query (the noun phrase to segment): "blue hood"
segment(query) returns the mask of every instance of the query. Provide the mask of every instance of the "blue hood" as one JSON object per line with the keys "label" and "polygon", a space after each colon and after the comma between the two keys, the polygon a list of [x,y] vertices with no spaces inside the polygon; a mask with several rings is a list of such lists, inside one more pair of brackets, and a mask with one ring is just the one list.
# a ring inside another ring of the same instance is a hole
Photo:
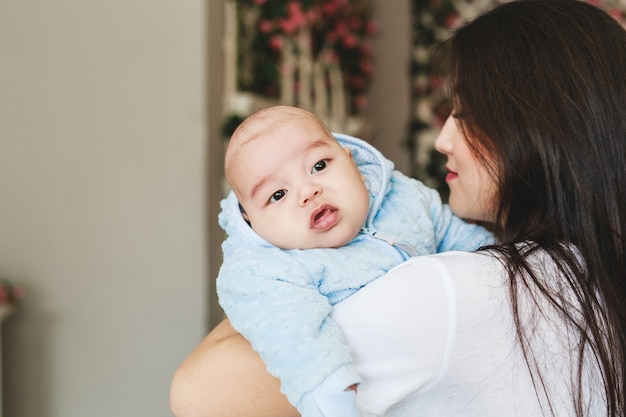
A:
{"label": "blue hood", "polygon": [[[360,139],[345,134],[333,133],[339,144],[350,149],[355,163],[364,176],[366,186],[370,196],[370,208],[368,217],[364,226],[371,227],[377,211],[390,188],[390,177],[394,168],[393,163],[385,158],[378,150],[368,143]],[[230,191],[228,195],[221,203],[221,212],[218,217],[220,226],[226,231],[229,236],[240,235],[245,242],[266,247],[274,247],[250,227],[241,214],[238,200],[234,192]]]}

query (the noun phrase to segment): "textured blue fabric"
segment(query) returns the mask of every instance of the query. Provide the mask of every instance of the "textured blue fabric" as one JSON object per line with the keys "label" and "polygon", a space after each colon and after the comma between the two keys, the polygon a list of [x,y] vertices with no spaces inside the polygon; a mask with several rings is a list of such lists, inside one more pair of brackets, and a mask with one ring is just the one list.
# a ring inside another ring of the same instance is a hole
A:
{"label": "textured blue fabric", "polygon": [[[229,237],[223,242],[224,261],[217,280],[219,301],[234,328],[246,337],[265,362],[269,372],[281,380],[281,389],[304,417],[323,416],[311,398],[311,392],[328,378],[352,363],[350,354],[339,328],[328,318],[332,306],[384,274],[414,253],[421,255],[450,250],[473,250],[492,241],[492,235],[479,226],[469,224],[454,216],[447,205],[442,204],[439,193],[416,180],[408,177],[393,169],[393,164],[367,142],[343,134],[334,134],[340,144],[351,149],[354,160],[365,177],[370,197],[370,210],[365,226],[368,230],[343,247],[300,250],[282,250],[271,245],[252,230],[241,216],[237,199],[232,192],[221,202],[220,224]],[[344,388],[358,381],[346,377]]]}

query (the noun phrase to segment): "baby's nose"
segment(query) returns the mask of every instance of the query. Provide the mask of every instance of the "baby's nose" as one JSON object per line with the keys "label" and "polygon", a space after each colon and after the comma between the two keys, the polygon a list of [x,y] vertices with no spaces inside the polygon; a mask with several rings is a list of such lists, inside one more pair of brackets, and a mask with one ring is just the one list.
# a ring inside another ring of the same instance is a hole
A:
{"label": "baby's nose", "polygon": [[307,205],[322,193],[322,189],[319,185],[315,184],[310,184],[303,188],[300,198],[300,205],[303,206]]}

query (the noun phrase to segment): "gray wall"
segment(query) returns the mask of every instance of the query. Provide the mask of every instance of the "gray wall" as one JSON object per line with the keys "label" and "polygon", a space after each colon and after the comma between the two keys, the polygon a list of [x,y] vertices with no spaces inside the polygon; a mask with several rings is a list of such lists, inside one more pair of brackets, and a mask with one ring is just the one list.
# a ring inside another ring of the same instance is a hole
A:
{"label": "gray wall", "polygon": [[14,417],[170,416],[168,401],[169,382],[174,369],[207,332],[207,286],[205,185],[207,121],[205,98],[205,1],[199,0],[176,1],[142,0],[76,1],[66,0],[0,0],[0,275],[22,284],[27,293],[19,310],[3,324],[4,415]]}
{"label": "gray wall", "polygon": [[408,135],[410,108],[409,54],[411,37],[410,12],[411,0],[374,0],[376,15],[380,28],[379,34],[374,38],[373,43],[376,66],[376,75],[370,91],[369,121],[371,126],[371,141],[384,154],[395,163],[396,169],[408,174],[410,169],[410,156],[404,145]]}

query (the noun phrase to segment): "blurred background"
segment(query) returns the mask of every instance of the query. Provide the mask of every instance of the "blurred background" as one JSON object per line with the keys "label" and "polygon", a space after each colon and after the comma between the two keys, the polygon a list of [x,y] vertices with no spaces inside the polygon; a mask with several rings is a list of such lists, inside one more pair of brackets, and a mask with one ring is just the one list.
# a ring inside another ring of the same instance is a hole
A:
{"label": "blurred background", "polygon": [[[92,417],[171,416],[168,403],[169,382],[176,368],[223,315],[215,299],[214,282],[220,260],[222,234],[215,221],[223,191],[222,153],[232,127],[253,110],[270,104],[289,103],[315,110],[333,129],[361,136],[379,148],[402,171],[439,187],[439,162],[433,155],[432,142],[449,108],[428,60],[428,49],[466,19],[497,2],[489,0],[241,0],[188,0],[181,2],[154,0],[55,0],[0,0],[0,291],[2,410],[7,417]],[[624,3],[613,2],[602,5],[621,20]]]}

